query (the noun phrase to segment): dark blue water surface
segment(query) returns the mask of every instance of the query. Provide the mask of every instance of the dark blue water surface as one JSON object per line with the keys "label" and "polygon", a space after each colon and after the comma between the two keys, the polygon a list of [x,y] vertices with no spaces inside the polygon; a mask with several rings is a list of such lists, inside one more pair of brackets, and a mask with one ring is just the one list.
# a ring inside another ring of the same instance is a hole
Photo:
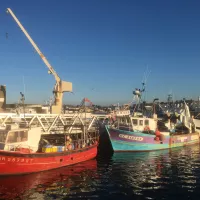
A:
{"label": "dark blue water surface", "polygon": [[172,150],[159,151],[139,153],[115,153],[112,155],[104,149],[104,154],[100,154],[97,159],[92,160],[72,166],[54,170],[22,176],[8,177],[0,178],[0,199],[35,199],[39,200],[58,199],[113,199],[123,199],[183,199],[200,199],[200,146],[198,145],[188,147],[176,148]]}

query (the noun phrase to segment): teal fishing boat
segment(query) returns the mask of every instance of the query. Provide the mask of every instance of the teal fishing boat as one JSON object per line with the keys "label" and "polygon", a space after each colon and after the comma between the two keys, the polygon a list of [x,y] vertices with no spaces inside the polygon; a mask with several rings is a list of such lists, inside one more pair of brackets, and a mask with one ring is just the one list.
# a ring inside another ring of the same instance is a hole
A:
{"label": "teal fishing boat", "polygon": [[[190,145],[194,144],[199,143],[199,133],[196,129],[193,119],[190,115],[189,108],[184,100],[184,107],[179,114],[177,114],[175,122],[172,122],[170,117],[168,117],[167,121],[162,121],[164,120],[158,118],[155,112],[150,116],[145,115],[142,113],[134,112],[133,114],[120,116],[115,116],[116,121],[112,124],[105,126],[111,142],[114,152],[127,151],[147,151],[167,149],[184,146]],[[140,98],[141,95],[137,89],[136,95],[137,93]],[[155,107],[155,104],[152,106]]]}

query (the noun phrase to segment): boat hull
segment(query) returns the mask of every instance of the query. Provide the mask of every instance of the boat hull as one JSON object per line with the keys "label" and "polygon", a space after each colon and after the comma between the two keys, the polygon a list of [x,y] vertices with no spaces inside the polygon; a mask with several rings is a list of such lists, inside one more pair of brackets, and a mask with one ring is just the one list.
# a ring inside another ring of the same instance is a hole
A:
{"label": "boat hull", "polygon": [[107,131],[114,151],[116,152],[127,151],[147,151],[160,150],[173,148],[177,147],[190,145],[194,144],[199,143],[199,133],[194,133],[178,135],[170,136],[164,136],[162,140],[163,141],[156,141],[155,139],[155,135],[147,134],[138,131],[138,132],[127,131],[116,129],[111,128],[108,126],[106,126]]}
{"label": "boat hull", "polygon": [[48,153],[24,153],[18,152],[4,151],[0,151],[0,175],[11,175],[26,174],[31,173],[48,170],[62,167],[78,163],[92,159],[96,157],[97,153],[97,146],[96,144],[89,147],[81,148],[83,149],[62,152]]}

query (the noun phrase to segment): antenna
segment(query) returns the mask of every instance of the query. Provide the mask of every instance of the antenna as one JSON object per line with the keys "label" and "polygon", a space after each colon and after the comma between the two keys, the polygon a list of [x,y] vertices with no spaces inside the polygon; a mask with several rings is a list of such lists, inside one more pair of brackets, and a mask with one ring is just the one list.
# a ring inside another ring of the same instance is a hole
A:
{"label": "antenna", "polygon": [[23,77],[23,84],[24,96],[25,94],[25,84],[24,75]]}
{"label": "antenna", "polygon": [[[146,95],[146,90],[145,89],[147,82],[148,77],[149,77],[151,70],[150,71],[147,64],[147,66],[143,76],[142,83],[142,93],[143,91]],[[143,99],[144,99],[145,102],[145,94]]]}
{"label": "antenna", "polygon": [[21,97],[20,101],[23,107],[24,117],[25,119],[25,97],[23,93],[21,91],[20,93]]}

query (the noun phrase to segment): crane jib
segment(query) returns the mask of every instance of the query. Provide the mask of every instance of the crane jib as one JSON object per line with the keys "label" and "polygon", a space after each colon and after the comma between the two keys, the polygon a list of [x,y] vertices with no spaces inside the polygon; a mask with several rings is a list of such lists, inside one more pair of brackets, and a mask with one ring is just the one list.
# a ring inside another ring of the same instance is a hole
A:
{"label": "crane jib", "polygon": [[52,105],[52,113],[57,114],[55,113],[60,114],[62,111],[62,97],[63,92],[72,92],[72,83],[70,82],[62,81],[48,61],[37,46],[28,33],[17,18],[10,8],[7,8],[7,12],[10,13],[10,14],[21,29],[22,31],[30,42],[42,59],[48,68],[51,73],[52,74],[53,74],[56,81],[56,85],[58,86],[59,84],[59,87],[55,87],[54,91],[55,97],[55,105]]}

